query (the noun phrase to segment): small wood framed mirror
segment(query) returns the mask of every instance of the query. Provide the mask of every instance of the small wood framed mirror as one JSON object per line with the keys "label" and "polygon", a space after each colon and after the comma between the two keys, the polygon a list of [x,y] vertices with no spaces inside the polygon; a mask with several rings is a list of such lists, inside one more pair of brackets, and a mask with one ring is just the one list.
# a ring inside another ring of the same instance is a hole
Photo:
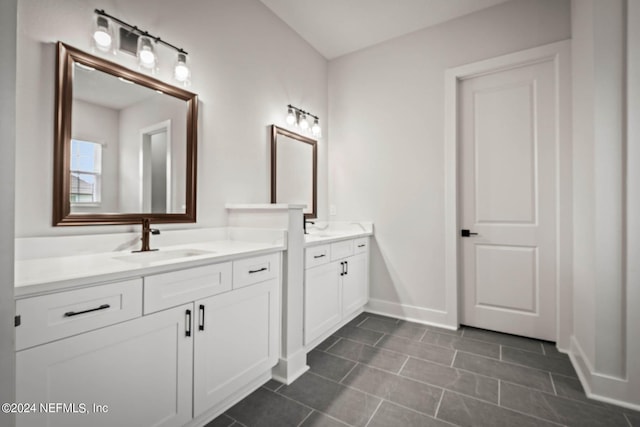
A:
{"label": "small wood framed mirror", "polygon": [[98,57],[89,54],[59,42],[57,46],[55,137],[54,143],[53,212],[53,226],[80,225],[133,224],[149,218],[153,223],[196,222],[197,109],[198,101],[195,94]]}
{"label": "small wood framed mirror", "polygon": [[271,203],[303,204],[307,206],[303,211],[305,219],[317,218],[317,141],[310,138],[273,125],[271,129]]}

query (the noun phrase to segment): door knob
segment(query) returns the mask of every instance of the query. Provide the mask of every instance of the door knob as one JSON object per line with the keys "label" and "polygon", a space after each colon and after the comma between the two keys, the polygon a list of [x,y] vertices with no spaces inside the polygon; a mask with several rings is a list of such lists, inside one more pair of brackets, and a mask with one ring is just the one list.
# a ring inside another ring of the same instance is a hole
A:
{"label": "door knob", "polygon": [[470,232],[470,230],[466,229],[462,229],[461,232],[461,236],[464,237],[469,237],[473,235],[477,235],[479,234],[474,232]]}

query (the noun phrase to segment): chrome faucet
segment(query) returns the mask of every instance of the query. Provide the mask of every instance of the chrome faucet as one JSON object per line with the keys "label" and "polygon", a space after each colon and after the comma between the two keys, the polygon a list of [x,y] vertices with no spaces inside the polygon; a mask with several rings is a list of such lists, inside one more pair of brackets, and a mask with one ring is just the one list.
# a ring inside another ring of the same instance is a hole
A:
{"label": "chrome faucet", "polygon": [[131,251],[134,252],[138,252],[155,251],[159,249],[150,249],[150,234],[156,235],[160,235],[160,230],[156,229],[152,229],[150,225],[150,219],[146,218],[142,218],[142,235],[141,240],[142,242],[141,249],[137,251]]}
{"label": "chrome faucet", "polygon": [[311,224],[315,224],[315,222],[314,221],[310,221],[303,218],[303,226],[304,234],[308,234],[306,227],[307,223]]}

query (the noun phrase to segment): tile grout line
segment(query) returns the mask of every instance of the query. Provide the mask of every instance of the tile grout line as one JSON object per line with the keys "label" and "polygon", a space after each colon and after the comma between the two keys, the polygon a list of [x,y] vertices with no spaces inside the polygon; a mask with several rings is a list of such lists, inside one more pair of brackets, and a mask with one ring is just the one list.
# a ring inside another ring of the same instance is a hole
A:
{"label": "tile grout line", "polygon": [[430,329],[426,328],[425,329],[420,338],[418,341],[421,342],[423,342],[423,340],[429,330]]}
{"label": "tile grout line", "polygon": [[551,383],[553,391],[556,396],[558,396],[557,389],[556,389],[552,374],[549,370],[549,376]]}
{"label": "tile grout line", "polygon": [[360,363],[358,362],[356,362],[352,368],[338,381],[338,384],[342,384],[342,381],[346,379],[351,373]]}
{"label": "tile grout line", "polygon": [[365,318],[360,322],[356,325],[354,326],[358,327],[364,323],[365,321],[369,319],[369,316],[365,316]]}
{"label": "tile grout line", "polygon": [[500,343],[499,348],[499,360],[502,361],[503,361],[502,356],[502,346]]}
{"label": "tile grout line", "polygon": [[629,425],[629,427],[633,427],[633,425],[630,420],[630,419],[625,412],[624,414],[623,412],[623,415],[625,419]]}
{"label": "tile grout line", "polygon": [[498,403],[497,401],[498,406],[501,406],[501,384],[502,380],[498,379]]}
{"label": "tile grout line", "polygon": [[384,333],[383,334],[372,346],[372,347],[376,347],[379,342],[388,334]]}
{"label": "tile grout line", "polygon": [[335,342],[325,349],[320,351],[326,352],[328,353],[330,349],[334,347],[335,345],[343,339],[342,337],[338,337],[338,338]]}
{"label": "tile grout line", "polygon": [[547,356],[546,353],[543,343],[540,343],[540,345],[542,349],[542,354],[545,356]]}
{"label": "tile grout line", "polygon": [[408,362],[411,356],[407,355],[405,355],[406,359],[403,363],[402,365],[396,374],[397,375],[399,375],[402,371]]}
{"label": "tile grout line", "polygon": [[442,392],[440,398],[437,405],[436,409],[434,413],[434,418],[437,418],[438,413],[442,402],[445,391],[444,387],[442,390]]}
{"label": "tile grout line", "polygon": [[380,401],[375,409],[369,418],[365,426],[366,427],[370,424],[373,418],[384,401],[384,399],[380,399]]}
{"label": "tile grout line", "polygon": [[455,360],[458,352],[458,350],[456,349],[453,356],[452,361],[450,365],[450,367],[454,367]]}
{"label": "tile grout line", "polygon": [[314,410],[311,410],[297,425],[297,427],[303,426],[301,425],[313,414]]}

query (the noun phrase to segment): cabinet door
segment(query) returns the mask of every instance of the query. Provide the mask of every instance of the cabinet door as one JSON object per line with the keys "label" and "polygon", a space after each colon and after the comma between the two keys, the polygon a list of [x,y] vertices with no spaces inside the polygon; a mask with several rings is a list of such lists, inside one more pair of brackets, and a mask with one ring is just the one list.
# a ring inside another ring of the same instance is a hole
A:
{"label": "cabinet door", "polygon": [[368,299],[368,266],[366,253],[363,253],[346,259],[346,274],[342,276],[342,296],[343,300],[342,311],[343,316],[350,314],[365,305]]}
{"label": "cabinet door", "polygon": [[[186,336],[187,320],[186,311],[192,309],[192,303],[148,316],[18,352],[16,356],[17,381],[16,390],[16,402],[22,402],[75,404],[65,407],[54,407],[54,412],[46,413],[41,410],[34,414],[25,414],[17,416],[17,426],[83,427],[88,426],[182,426],[191,419],[192,367],[193,343],[191,337]],[[93,405],[103,405],[100,410]]]}
{"label": "cabinet door", "polygon": [[194,327],[195,331],[194,386],[194,416],[196,417],[206,410],[220,403],[227,397],[276,365],[279,354],[279,292],[278,279],[273,279],[268,281],[198,301],[195,306],[196,312]]}
{"label": "cabinet door", "polygon": [[305,271],[304,298],[304,340],[305,346],[309,344],[341,320],[341,305],[340,278],[341,266],[340,262],[332,262],[332,263],[308,269]]}

